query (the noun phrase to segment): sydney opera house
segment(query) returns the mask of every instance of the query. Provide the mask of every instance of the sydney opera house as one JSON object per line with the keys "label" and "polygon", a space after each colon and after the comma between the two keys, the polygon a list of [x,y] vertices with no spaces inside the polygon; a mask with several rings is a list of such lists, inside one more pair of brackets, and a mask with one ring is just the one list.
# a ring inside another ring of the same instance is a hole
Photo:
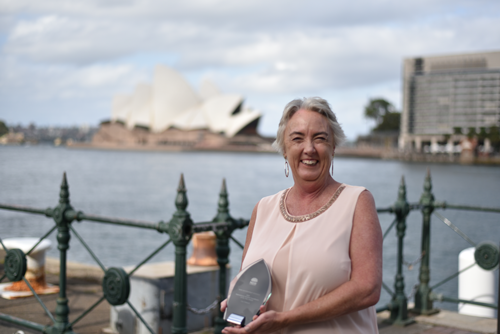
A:
{"label": "sydney opera house", "polygon": [[102,122],[92,141],[93,146],[108,148],[139,149],[194,150],[270,151],[272,140],[262,137],[257,133],[257,126],[261,117],[260,113],[245,106],[243,96],[236,94],[223,94],[210,81],[205,81],[201,84],[200,91],[196,92],[178,72],[165,66],[158,65],[155,70],[152,84],[138,84],[133,93],[116,95],[113,99],[111,120]]}

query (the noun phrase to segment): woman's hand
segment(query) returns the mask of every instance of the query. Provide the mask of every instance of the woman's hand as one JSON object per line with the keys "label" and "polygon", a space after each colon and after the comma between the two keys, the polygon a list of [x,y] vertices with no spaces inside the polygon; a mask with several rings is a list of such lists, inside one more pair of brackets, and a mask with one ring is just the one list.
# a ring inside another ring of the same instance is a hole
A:
{"label": "woman's hand", "polygon": [[227,334],[260,333],[258,334],[272,333],[278,331],[284,327],[284,318],[283,313],[280,313],[273,311],[266,312],[265,306],[261,306],[260,311],[260,315],[253,316],[253,321],[244,327],[237,326],[233,327],[227,327],[222,330],[222,333]]}

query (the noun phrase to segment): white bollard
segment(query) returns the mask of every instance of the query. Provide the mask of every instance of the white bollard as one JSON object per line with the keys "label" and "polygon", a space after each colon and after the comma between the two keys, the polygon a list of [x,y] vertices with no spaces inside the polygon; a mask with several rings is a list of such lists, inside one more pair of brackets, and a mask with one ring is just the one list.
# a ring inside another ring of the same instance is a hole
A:
{"label": "white bollard", "polygon": [[[494,304],[495,299],[494,295],[495,291],[495,287],[494,270],[485,270],[476,265],[459,275],[459,299],[469,300],[487,303]],[[481,317],[495,318],[495,309],[469,304],[460,303],[458,306],[458,313],[463,314]],[[475,263],[474,253],[476,248],[472,247],[459,252],[459,270],[462,270]]]}

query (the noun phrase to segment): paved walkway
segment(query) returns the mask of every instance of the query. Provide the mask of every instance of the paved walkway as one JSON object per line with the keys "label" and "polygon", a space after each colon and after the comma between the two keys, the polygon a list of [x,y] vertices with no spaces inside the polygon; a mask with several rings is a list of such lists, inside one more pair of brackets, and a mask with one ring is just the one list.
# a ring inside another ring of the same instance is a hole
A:
{"label": "paved walkway", "polygon": [[497,324],[497,320],[463,315],[450,311],[442,310],[437,314],[430,316],[419,316],[415,317],[416,322],[406,327],[391,326],[383,322],[389,317],[389,312],[383,312],[378,315],[379,321],[379,328],[380,334],[453,334],[496,333]]}
{"label": "paved walkway", "polygon": [[[69,278],[67,288],[67,297],[69,301],[69,307],[71,311],[69,318],[70,322],[74,320],[83,312],[96,302],[97,302],[102,295],[102,289],[100,283],[76,278]],[[51,321],[43,309],[34,297],[30,297],[12,300],[6,300],[0,297],[0,312],[6,314],[44,325],[50,325]],[[73,327],[75,332],[83,334],[92,334],[101,333],[102,328],[109,327],[110,308],[107,302],[103,301],[85,317]],[[41,333],[34,330],[24,328],[20,326],[11,324],[4,321],[0,321],[0,333],[5,334],[15,334],[17,330],[23,330],[25,334],[32,333]],[[40,297],[50,311],[54,311],[56,307],[56,300],[59,294],[53,294]],[[59,279],[56,276],[50,275],[47,278],[48,283],[57,284]]]}
{"label": "paved walkway", "polygon": [[[399,327],[386,324],[383,320],[389,316],[388,312],[382,312],[379,316],[379,328],[380,334],[459,334],[488,333],[496,333],[497,320],[460,315],[454,312],[442,311],[434,316],[418,316],[415,323],[406,327]],[[102,290],[99,280],[101,274],[99,270],[93,271],[86,266],[77,266],[69,264],[67,295],[71,312],[69,317],[71,322],[98,300],[102,295]],[[0,298],[0,312],[41,324],[50,325],[50,320],[42,308],[33,297],[13,300],[7,300]],[[85,334],[101,334],[105,328],[109,328],[110,322],[110,308],[107,302],[103,301],[90,313],[73,327],[74,332]],[[0,334],[14,334],[19,330],[23,330],[25,334],[34,334],[39,332],[0,321]],[[50,311],[55,311],[57,295],[40,296]],[[53,267],[49,260],[46,266],[52,273],[47,275],[47,282],[57,284],[58,278],[51,269]],[[211,333],[207,329],[198,333]],[[3,273],[3,265],[0,265],[0,273]]]}

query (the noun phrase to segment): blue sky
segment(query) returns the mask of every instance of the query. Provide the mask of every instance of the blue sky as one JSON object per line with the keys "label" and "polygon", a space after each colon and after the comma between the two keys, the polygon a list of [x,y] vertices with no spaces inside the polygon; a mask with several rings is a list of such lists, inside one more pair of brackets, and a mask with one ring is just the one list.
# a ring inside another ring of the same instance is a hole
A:
{"label": "blue sky", "polygon": [[265,135],[274,135],[284,105],[293,98],[307,96],[322,96],[330,102],[349,139],[368,132],[372,124],[363,118],[363,107],[371,97],[384,97],[401,108],[401,70],[403,58],[407,57],[500,50],[500,1],[426,0],[393,1],[389,0],[329,1],[257,0],[244,2],[220,0],[159,1],[149,0],[43,0],[0,0],[0,118],[9,124],[68,125],[96,125],[102,120],[110,118],[112,97],[118,93],[131,93],[137,83],[151,81],[155,64],[165,64],[181,72],[197,90],[202,79],[209,78],[225,93],[238,93],[245,96],[247,105],[263,113],[259,131]]}

